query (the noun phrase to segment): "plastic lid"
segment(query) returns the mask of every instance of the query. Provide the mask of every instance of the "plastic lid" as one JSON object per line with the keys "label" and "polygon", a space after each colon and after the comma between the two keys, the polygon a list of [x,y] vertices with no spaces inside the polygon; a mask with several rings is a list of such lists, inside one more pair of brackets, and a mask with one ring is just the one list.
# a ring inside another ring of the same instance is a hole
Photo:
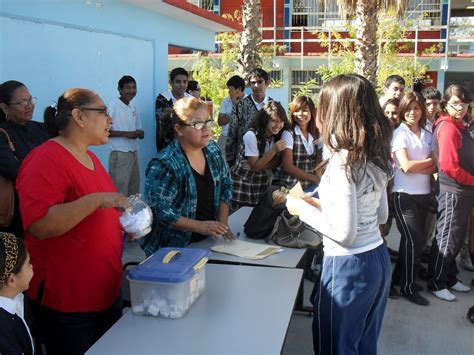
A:
{"label": "plastic lid", "polygon": [[160,249],[138,266],[129,272],[128,277],[131,280],[167,283],[178,283],[186,281],[193,276],[197,269],[203,266],[207,262],[207,258],[211,253],[207,250],[202,249],[180,248],[173,248],[169,247]]}

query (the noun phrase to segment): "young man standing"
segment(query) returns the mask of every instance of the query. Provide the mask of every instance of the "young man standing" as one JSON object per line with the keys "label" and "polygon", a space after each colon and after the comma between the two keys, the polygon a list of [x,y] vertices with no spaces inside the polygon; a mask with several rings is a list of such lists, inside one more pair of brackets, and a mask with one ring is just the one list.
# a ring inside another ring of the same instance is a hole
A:
{"label": "young man standing", "polygon": [[158,95],[155,102],[156,129],[156,141],[157,151],[161,150],[165,146],[166,146],[165,142],[161,140],[159,135],[160,131],[160,119],[166,109],[171,109],[176,101],[184,97],[194,97],[189,94],[186,91],[188,84],[188,72],[183,68],[179,67],[173,69],[170,74],[169,82],[172,89]]}
{"label": "young man standing", "polygon": [[427,119],[425,125],[425,129],[432,133],[434,124],[437,120],[440,109],[441,94],[438,90],[433,87],[429,87],[422,90],[421,93],[425,101],[426,109],[426,113]]}
{"label": "young man standing", "polygon": [[223,99],[218,117],[218,124],[222,127],[222,131],[217,142],[223,154],[225,154],[225,150],[229,128],[231,116],[232,111],[237,102],[242,99],[245,95],[244,91],[245,89],[245,80],[241,77],[237,75],[234,75],[227,81],[226,85],[229,92],[229,96]]}
{"label": "young man standing", "polygon": [[251,71],[247,78],[248,83],[252,90],[252,94],[247,96],[239,101],[233,108],[230,118],[230,122],[226,144],[225,155],[230,167],[234,165],[238,151],[243,142],[243,134],[250,128],[250,124],[256,113],[272,99],[266,95],[266,90],[269,84],[269,77],[267,72],[260,68],[256,68]]}
{"label": "young man standing", "polygon": [[128,196],[139,193],[140,185],[138,154],[138,144],[137,139],[144,139],[144,133],[142,128],[138,109],[132,101],[137,92],[136,80],[130,76],[123,76],[118,83],[119,98],[114,99],[108,106],[108,111],[113,120],[110,134],[109,145],[111,149],[109,160],[109,172],[118,191],[125,196]]}
{"label": "young man standing", "polygon": [[400,100],[404,97],[405,84],[405,80],[399,75],[391,75],[385,80],[384,94],[380,97],[379,102],[382,107],[384,106],[385,102],[389,99],[396,98]]}

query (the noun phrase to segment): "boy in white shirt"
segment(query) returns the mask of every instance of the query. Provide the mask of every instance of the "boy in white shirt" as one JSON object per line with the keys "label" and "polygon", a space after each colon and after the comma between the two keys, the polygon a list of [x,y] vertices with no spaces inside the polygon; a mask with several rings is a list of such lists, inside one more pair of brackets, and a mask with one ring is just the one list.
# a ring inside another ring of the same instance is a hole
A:
{"label": "boy in white shirt", "polygon": [[245,91],[245,80],[241,77],[237,75],[233,75],[227,82],[226,85],[229,92],[229,96],[223,99],[218,117],[218,123],[222,128],[221,135],[220,135],[217,143],[223,154],[225,155],[225,150],[230,121],[231,114],[234,106],[237,102],[245,96],[244,89]]}
{"label": "boy in white shirt", "polygon": [[396,98],[400,100],[403,98],[405,89],[405,82],[404,78],[399,75],[391,75],[386,79],[384,87],[384,94],[379,99],[380,106],[384,106],[385,102],[390,99]]}
{"label": "boy in white shirt", "polygon": [[110,135],[109,144],[111,149],[111,153],[109,159],[109,172],[118,191],[125,196],[128,196],[139,193],[140,185],[138,154],[138,144],[137,139],[143,139],[144,135],[138,110],[136,106],[132,101],[137,92],[136,80],[130,76],[123,76],[118,83],[118,90],[121,96],[115,99],[109,104],[108,111],[113,120]]}

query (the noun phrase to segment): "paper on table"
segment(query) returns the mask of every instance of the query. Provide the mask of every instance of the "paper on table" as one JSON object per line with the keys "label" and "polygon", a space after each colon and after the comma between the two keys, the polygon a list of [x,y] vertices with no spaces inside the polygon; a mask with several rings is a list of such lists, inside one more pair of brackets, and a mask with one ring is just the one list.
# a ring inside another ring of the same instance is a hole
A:
{"label": "paper on table", "polygon": [[283,250],[279,247],[266,245],[237,240],[233,240],[211,247],[212,251],[228,254],[248,259],[257,260],[263,259],[271,255]]}
{"label": "paper on table", "polygon": [[317,193],[319,186],[316,187],[313,191],[306,193],[303,190],[300,182],[299,182],[289,191],[289,195],[293,197],[300,198],[304,198],[311,197]]}

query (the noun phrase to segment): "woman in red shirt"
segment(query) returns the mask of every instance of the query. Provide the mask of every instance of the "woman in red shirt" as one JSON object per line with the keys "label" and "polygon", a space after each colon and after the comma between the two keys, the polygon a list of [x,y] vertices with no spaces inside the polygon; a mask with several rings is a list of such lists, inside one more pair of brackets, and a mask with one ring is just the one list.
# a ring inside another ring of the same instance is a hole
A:
{"label": "woman in red shirt", "polygon": [[58,100],[57,108],[49,107],[45,110],[44,118],[47,129],[53,138],[31,152],[22,163],[17,180],[21,211],[27,246],[35,271],[27,296],[35,303],[35,314],[48,354],[83,354],[121,315],[121,301],[120,297],[122,237],[118,209],[128,206],[127,198],[118,193],[110,177],[96,156],[88,150],[89,146],[107,144],[112,121],[102,100],[96,93],[85,89],[69,89]]}

